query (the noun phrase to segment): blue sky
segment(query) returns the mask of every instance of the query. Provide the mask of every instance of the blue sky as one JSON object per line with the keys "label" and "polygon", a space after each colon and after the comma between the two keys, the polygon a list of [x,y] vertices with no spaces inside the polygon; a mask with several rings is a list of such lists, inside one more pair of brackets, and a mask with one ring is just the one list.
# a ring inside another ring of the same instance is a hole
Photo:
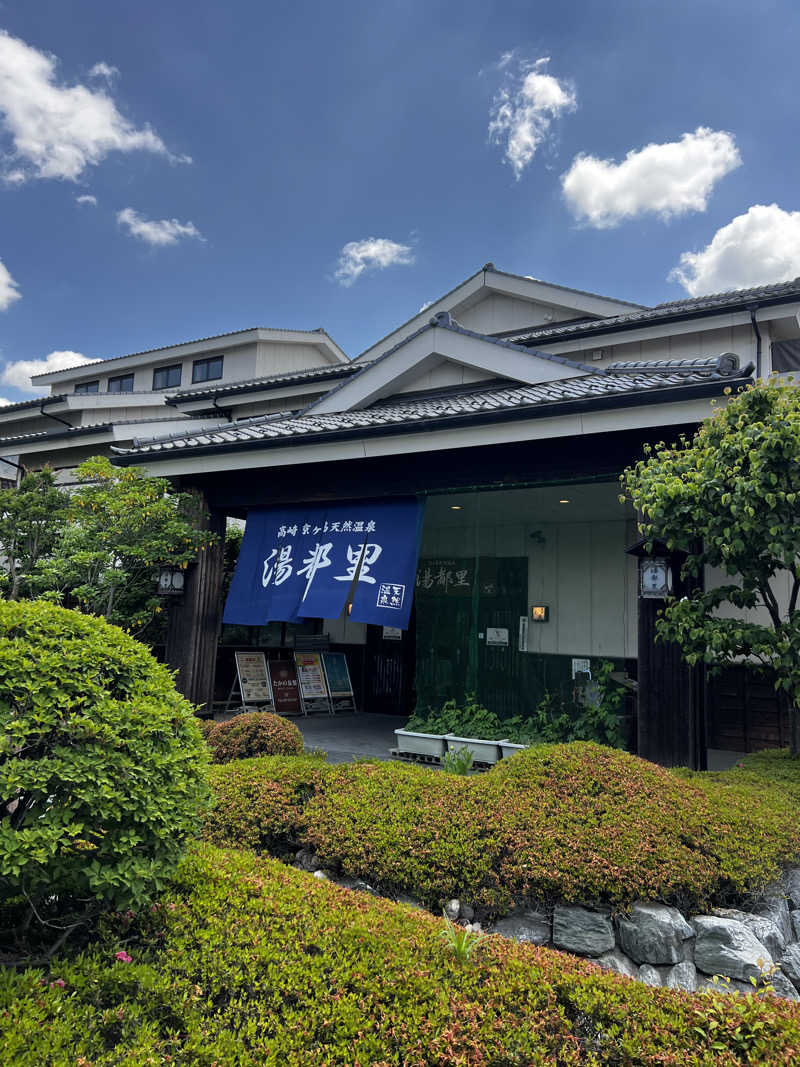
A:
{"label": "blue sky", "polygon": [[502,269],[644,303],[800,275],[796,60],[800,7],[791,1],[645,0],[477,3],[472,0],[345,3],[181,0],[127,5],[89,0],[33,0],[0,5],[0,195],[3,223],[0,233],[0,396],[24,399],[26,375],[54,352],[99,358],[251,326],[324,327],[351,356],[490,260]]}

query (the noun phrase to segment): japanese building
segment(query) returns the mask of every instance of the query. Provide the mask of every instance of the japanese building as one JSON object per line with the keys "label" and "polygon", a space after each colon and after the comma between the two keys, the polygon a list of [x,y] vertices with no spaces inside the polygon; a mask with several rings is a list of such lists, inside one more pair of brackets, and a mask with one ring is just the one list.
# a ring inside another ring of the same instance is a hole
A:
{"label": "japanese building", "polygon": [[682,665],[677,649],[652,644],[653,602],[640,599],[635,515],[619,498],[619,475],[650,443],[692,432],[728,394],[761,375],[793,369],[800,351],[800,281],[646,308],[498,271],[490,264],[349,363],[184,390],[168,400],[179,411],[218,422],[116,448],[116,463],[138,465],[204,497],[213,529],[222,535],[228,517],[247,521],[242,554],[222,623],[223,548],[207,551],[188,575],[185,596],[173,606],[168,656],[188,697],[205,706],[226,696],[232,648],[258,648],[274,655],[318,634],[347,655],[360,707],[400,714],[471,694],[501,716],[528,715],[546,695],[570,694],[578,674],[606,660],[638,690],[638,749],[661,762],[703,766],[707,748],[746,749],[782,743],[784,728],[767,688],[741,668],[713,685]]}

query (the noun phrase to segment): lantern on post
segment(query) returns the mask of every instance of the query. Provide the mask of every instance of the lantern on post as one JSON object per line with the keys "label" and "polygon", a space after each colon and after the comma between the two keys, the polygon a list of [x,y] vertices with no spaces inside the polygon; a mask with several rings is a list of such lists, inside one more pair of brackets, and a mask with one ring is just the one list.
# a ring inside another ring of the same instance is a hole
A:
{"label": "lantern on post", "polygon": [[159,595],[168,596],[182,595],[184,591],[185,577],[185,573],[183,568],[176,566],[163,566],[159,574],[157,590]]}

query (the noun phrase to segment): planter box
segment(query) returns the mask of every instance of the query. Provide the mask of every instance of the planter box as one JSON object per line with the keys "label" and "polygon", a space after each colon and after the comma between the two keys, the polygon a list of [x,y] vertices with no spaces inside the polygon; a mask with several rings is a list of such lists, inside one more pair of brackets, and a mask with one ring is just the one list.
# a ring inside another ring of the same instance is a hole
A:
{"label": "planter box", "polygon": [[395,729],[398,750],[417,754],[440,757],[444,755],[446,748],[445,736],[408,731],[403,729]]}
{"label": "planter box", "polygon": [[462,737],[448,733],[445,737],[448,751],[457,751],[465,747],[472,753],[474,760],[485,763],[495,764],[499,758],[499,745],[498,741]]}
{"label": "planter box", "polygon": [[523,750],[530,746],[514,743],[507,740],[503,740],[498,742],[500,749],[502,758],[506,758],[513,755],[518,752]]}

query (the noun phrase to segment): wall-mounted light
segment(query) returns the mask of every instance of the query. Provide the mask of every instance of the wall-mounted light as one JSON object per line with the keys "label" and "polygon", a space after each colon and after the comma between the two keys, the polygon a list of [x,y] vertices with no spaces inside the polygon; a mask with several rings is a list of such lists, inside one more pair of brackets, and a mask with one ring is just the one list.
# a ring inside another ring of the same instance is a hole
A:
{"label": "wall-mounted light", "polygon": [[462,506],[460,505],[451,505],[450,508],[452,510],[462,510]]}
{"label": "wall-mounted light", "polygon": [[567,504],[570,502],[569,499],[563,498],[559,500],[560,505],[561,504]]}
{"label": "wall-mounted light", "polygon": [[185,574],[183,568],[166,566],[161,568],[159,575],[158,582],[157,591],[159,595],[180,595],[184,593]]}
{"label": "wall-mounted light", "polygon": [[532,605],[531,610],[531,621],[538,623],[545,623],[549,621],[549,605]]}

